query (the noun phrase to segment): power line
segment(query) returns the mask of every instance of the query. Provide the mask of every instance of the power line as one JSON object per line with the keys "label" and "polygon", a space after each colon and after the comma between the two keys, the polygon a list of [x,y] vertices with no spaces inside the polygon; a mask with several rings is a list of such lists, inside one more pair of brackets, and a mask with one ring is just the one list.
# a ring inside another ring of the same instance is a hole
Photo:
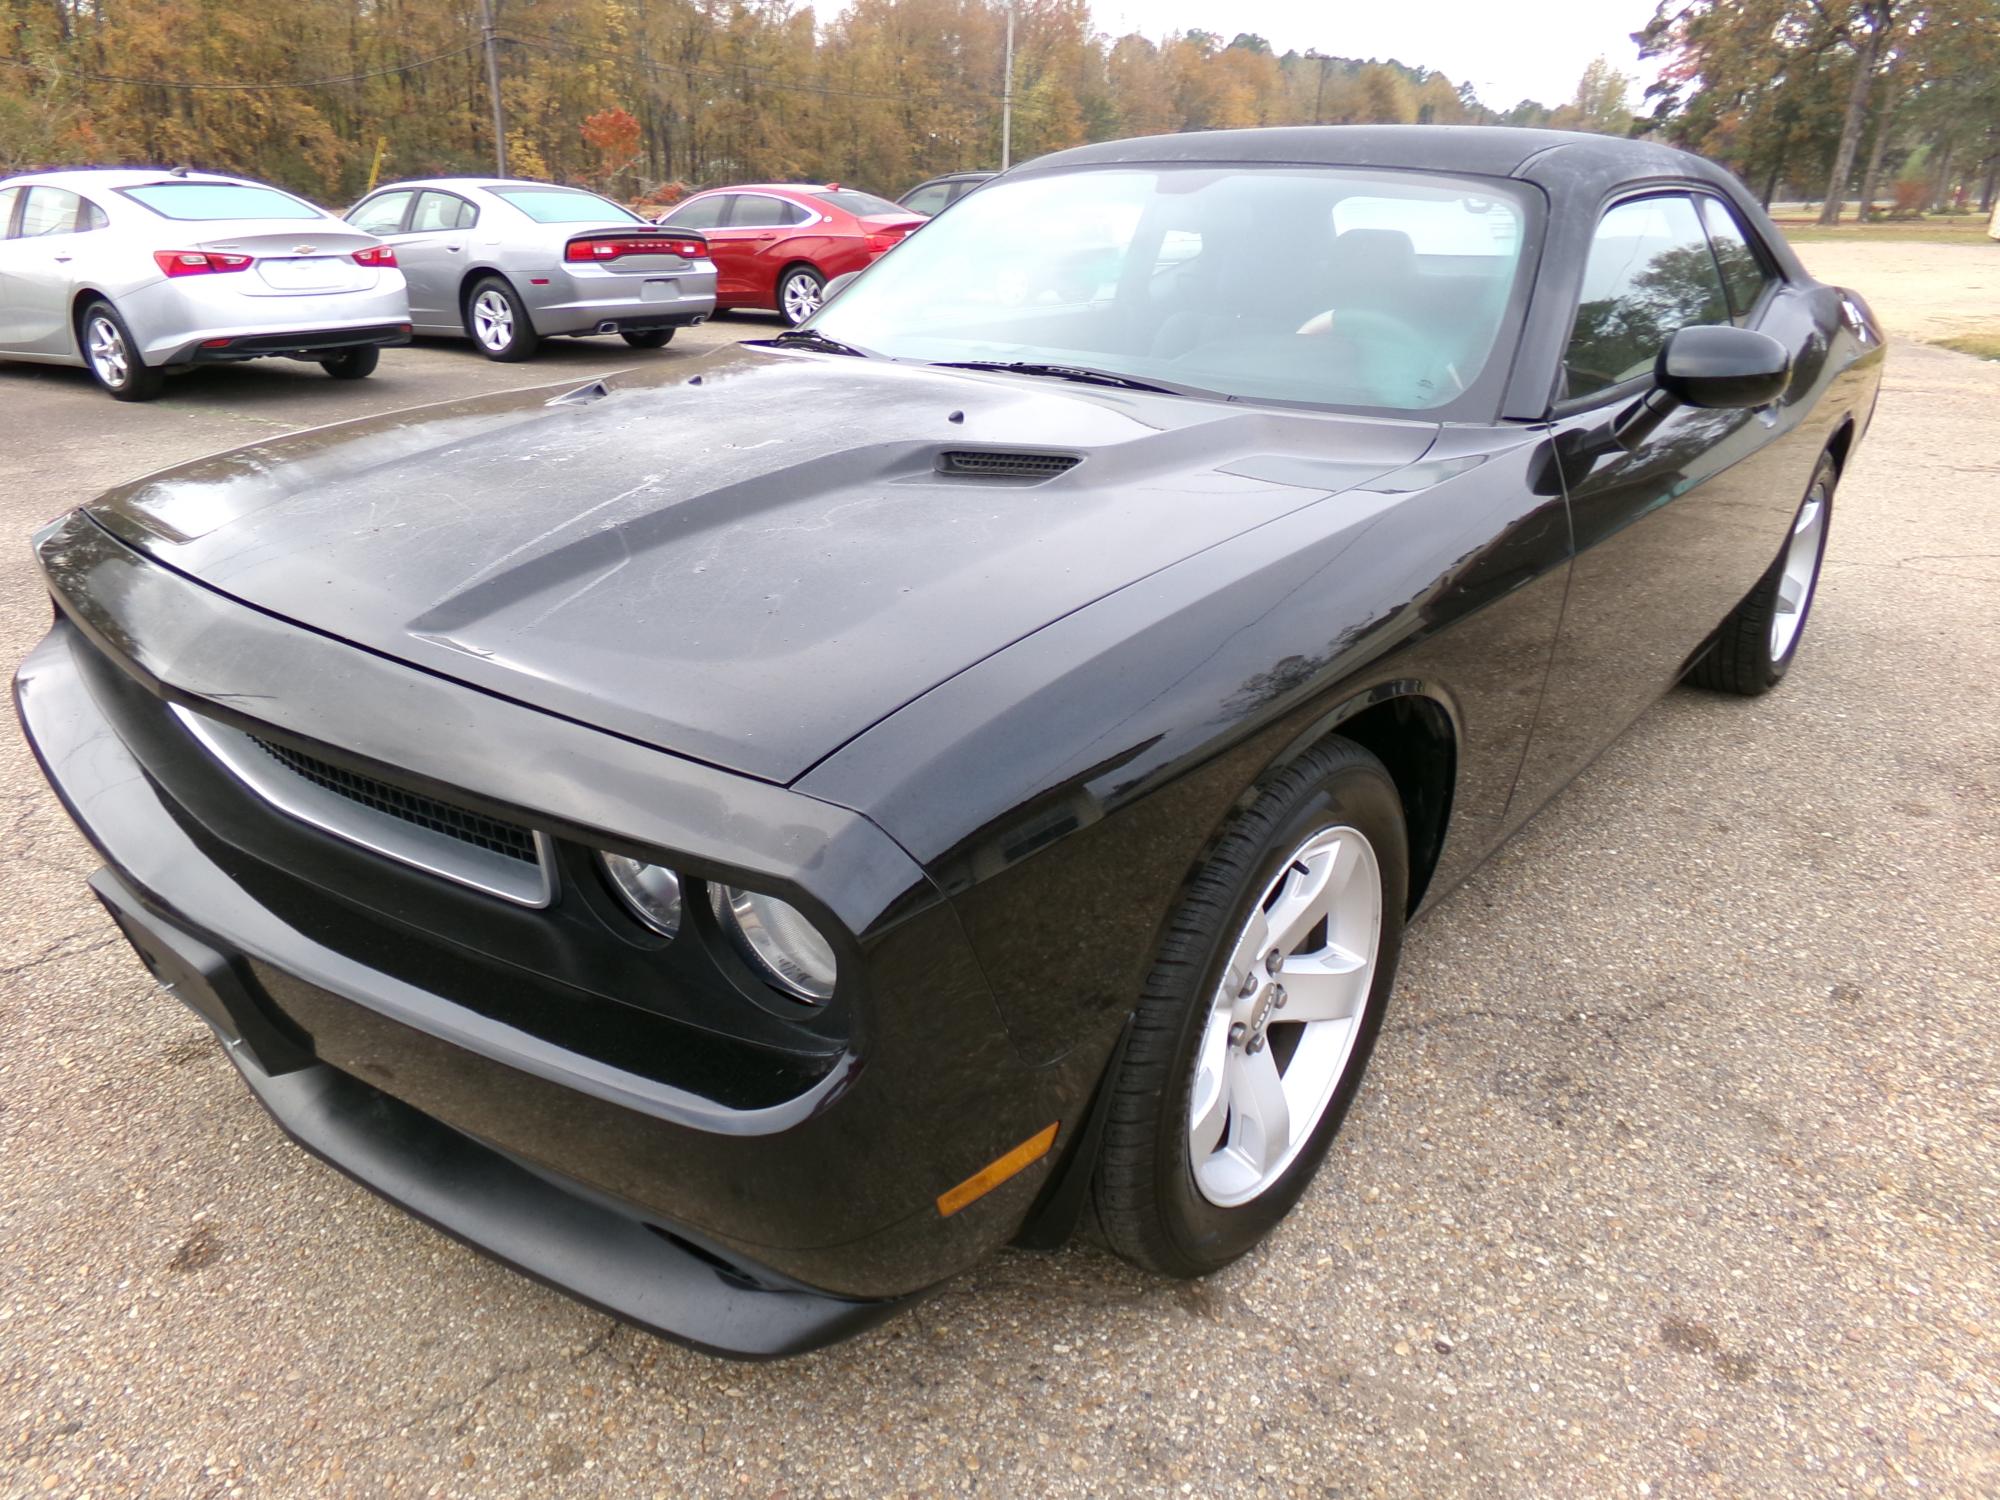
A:
{"label": "power line", "polygon": [[111,84],[193,91],[257,92],[318,88],[413,72],[477,50],[483,43],[474,42],[406,64],[326,78],[258,83],[224,83],[142,78],[101,74],[66,68],[58,64],[42,64],[18,58],[0,58],[0,64],[24,70],[53,73],[57,76]]}
{"label": "power line", "polygon": [[[662,68],[686,78],[728,85],[737,81],[737,74],[754,75],[762,88],[827,96],[904,103],[911,101],[914,93],[849,89],[831,85],[771,80],[768,69],[752,65],[700,67],[658,63],[634,50],[614,50],[541,34],[537,36],[505,29],[500,35],[503,41],[541,51],[610,60],[650,68]],[[953,90],[953,98],[970,98],[985,103],[997,102],[999,96],[980,90]]]}

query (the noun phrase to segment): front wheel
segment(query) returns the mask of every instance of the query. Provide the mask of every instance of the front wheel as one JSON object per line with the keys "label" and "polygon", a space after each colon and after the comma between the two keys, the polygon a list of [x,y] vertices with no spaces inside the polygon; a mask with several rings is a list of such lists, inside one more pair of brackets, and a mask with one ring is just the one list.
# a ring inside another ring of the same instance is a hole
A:
{"label": "front wheel", "polygon": [[824,279],[813,268],[801,266],[789,269],[780,280],[777,297],[778,309],[788,325],[797,326],[818,311],[824,299]]}
{"label": "front wheel", "polygon": [[502,277],[488,276],[475,283],[467,297],[464,320],[467,333],[487,358],[499,362],[519,362],[529,359],[537,352],[540,342],[525,305],[511,284]]}
{"label": "front wheel", "polygon": [[164,372],[146,365],[124,321],[110,301],[98,299],[87,306],[80,321],[82,350],[89,371],[103,389],[115,399],[128,402],[147,401],[158,396],[164,386]]}
{"label": "front wheel", "polygon": [[1838,474],[1832,455],[1822,455],[1806,494],[1796,513],[1780,554],[1760,583],[1719,628],[1713,645],[1688,674],[1698,686],[1745,696],[1760,695],[1781,682],[1796,657],[1824,558],[1832,498]]}
{"label": "front wheel", "polygon": [[672,328],[631,331],[621,333],[621,337],[629,346],[639,349],[658,349],[668,344],[672,339],[676,330]]}
{"label": "front wheel", "polygon": [[379,346],[365,345],[346,350],[339,354],[319,361],[326,373],[338,380],[360,380],[372,374],[378,368],[380,357]]}
{"label": "front wheel", "polygon": [[1284,1217],[1312,1179],[1357,1091],[1382,1020],[1400,951],[1408,877],[1407,837],[1400,796],[1381,761],[1351,742],[1333,738],[1284,770],[1231,827],[1184,897],[1143,992],[1122,1063],[1110,1082],[1111,1104],[1092,1189],[1098,1223],[1113,1250],[1143,1268],[1179,1278],[1208,1274],[1247,1252]]}

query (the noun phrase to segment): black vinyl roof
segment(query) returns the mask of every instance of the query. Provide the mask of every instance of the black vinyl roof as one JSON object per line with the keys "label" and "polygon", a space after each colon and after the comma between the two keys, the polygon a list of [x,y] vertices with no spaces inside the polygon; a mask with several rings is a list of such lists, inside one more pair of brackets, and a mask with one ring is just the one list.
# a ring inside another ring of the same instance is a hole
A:
{"label": "black vinyl roof", "polygon": [[1350,125],[1284,127],[1171,134],[1086,145],[1044,156],[1024,165],[1030,170],[1127,163],[1254,163],[1355,166],[1453,172],[1576,185],[1665,177],[1692,178],[1724,185],[1729,175],[1700,157],[1655,142],[1584,133],[1500,126]]}

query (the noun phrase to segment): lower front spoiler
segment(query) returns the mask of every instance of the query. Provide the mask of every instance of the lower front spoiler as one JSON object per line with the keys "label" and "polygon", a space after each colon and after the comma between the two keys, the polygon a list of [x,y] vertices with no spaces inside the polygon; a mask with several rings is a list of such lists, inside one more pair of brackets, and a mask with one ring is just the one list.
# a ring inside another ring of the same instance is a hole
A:
{"label": "lower front spoiler", "polygon": [[256,1098],[294,1141],[376,1193],[478,1251],[620,1319],[703,1352],[737,1359],[770,1359],[799,1354],[848,1338],[923,1296],[855,1302],[797,1287],[766,1284],[767,1272],[731,1262],[671,1231],[566,1187],[339,1070],[318,1061],[259,1005],[230,957],[156,913],[111,868],[92,876],[91,887],[157,979],[213,1027]]}

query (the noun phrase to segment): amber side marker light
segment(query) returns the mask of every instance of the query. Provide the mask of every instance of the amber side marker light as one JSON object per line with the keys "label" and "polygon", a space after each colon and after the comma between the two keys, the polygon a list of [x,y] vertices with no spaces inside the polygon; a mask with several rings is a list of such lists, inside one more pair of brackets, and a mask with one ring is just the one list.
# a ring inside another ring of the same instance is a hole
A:
{"label": "amber side marker light", "polygon": [[1054,1122],[959,1184],[938,1197],[936,1201],[941,1216],[949,1217],[1007,1181],[1046,1155],[1051,1149],[1061,1122]]}

